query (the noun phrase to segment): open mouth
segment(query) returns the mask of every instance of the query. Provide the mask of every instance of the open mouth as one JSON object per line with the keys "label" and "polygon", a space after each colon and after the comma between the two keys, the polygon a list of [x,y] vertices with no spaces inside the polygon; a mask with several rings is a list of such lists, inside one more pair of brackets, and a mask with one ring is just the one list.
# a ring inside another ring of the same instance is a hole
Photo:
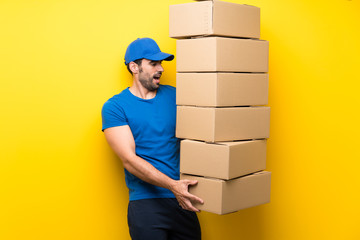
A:
{"label": "open mouth", "polygon": [[155,74],[153,77],[154,80],[159,81],[161,76],[161,74]]}

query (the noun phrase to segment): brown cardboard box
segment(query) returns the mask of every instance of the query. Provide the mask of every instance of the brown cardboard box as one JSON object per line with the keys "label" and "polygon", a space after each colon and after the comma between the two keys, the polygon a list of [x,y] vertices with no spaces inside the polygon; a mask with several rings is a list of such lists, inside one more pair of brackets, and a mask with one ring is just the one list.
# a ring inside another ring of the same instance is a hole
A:
{"label": "brown cardboard box", "polygon": [[201,210],[218,214],[225,214],[237,211],[242,209],[251,207],[270,202],[271,172],[263,171],[242,177],[230,180],[221,180],[217,179],[200,177],[196,176],[181,174],[180,179],[198,180],[197,185],[189,187],[189,192],[199,197],[204,200],[204,204],[193,203],[195,207]]}
{"label": "brown cardboard box", "polygon": [[239,37],[246,38],[260,38],[260,8],[254,6],[218,1],[209,1],[205,2],[197,2],[173,5],[170,5],[169,14],[169,36],[175,38],[182,38],[196,36],[210,36],[214,35],[221,36]]}
{"label": "brown cardboard box", "polygon": [[218,37],[207,37],[205,38],[187,39],[177,40],[176,48],[177,58],[176,67],[178,72],[260,72],[268,72],[268,51],[269,45],[267,41],[262,40],[242,39]]}
{"label": "brown cardboard box", "polygon": [[226,142],[210,143],[188,140],[181,141],[180,156],[180,172],[188,174],[223,179],[227,180],[266,169],[266,140],[241,141],[233,142]]}
{"label": "brown cardboard box", "polygon": [[240,107],[218,108],[203,107],[181,106],[177,106],[176,136],[179,138],[184,138],[197,140],[201,140],[209,142],[227,141],[268,138],[269,136],[270,120],[270,107]]}
{"label": "brown cardboard box", "polygon": [[234,106],[257,105],[266,105],[268,102],[268,74],[224,73],[177,73],[176,78],[176,101],[177,105],[209,106]]}

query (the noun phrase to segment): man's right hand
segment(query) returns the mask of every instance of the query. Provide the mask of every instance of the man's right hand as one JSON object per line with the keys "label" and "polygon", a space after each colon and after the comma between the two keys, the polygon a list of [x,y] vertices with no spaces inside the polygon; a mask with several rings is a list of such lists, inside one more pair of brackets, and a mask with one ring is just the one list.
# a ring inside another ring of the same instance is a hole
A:
{"label": "man's right hand", "polygon": [[197,184],[197,180],[178,180],[173,182],[170,188],[170,189],[174,194],[179,204],[183,209],[191,211],[200,212],[200,210],[199,210],[192,205],[192,202],[197,202],[203,204],[203,200],[198,197],[194,195],[189,193],[188,188],[189,185],[193,185]]}

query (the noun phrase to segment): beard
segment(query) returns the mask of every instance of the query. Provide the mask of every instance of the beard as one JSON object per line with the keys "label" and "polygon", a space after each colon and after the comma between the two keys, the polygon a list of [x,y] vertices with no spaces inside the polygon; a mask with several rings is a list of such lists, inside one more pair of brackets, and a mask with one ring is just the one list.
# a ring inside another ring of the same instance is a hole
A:
{"label": "beard", "polygon": [[[148,74],[143,74],[143,71],[141,67],[139,70],[139,80],[142,86],[149,91],[155,91],[159,88],[160,84],[159,83],[155,83],[153,82],[154,78],[157,79],[159,79],[160,78],[162,73],[160,72],[155,73],[153,76],[151,76]],[[146,76],[143,76],[144,75]]]}

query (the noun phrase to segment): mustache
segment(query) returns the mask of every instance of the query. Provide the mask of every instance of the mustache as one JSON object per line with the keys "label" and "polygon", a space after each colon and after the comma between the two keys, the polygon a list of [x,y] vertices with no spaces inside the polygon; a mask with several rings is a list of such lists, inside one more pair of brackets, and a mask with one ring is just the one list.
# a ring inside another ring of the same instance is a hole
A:
{"label": "mustache", "polygon": [[158,72],[154,74],[153,77],[160,78],[162,75],[162,73],[160,72]]}

